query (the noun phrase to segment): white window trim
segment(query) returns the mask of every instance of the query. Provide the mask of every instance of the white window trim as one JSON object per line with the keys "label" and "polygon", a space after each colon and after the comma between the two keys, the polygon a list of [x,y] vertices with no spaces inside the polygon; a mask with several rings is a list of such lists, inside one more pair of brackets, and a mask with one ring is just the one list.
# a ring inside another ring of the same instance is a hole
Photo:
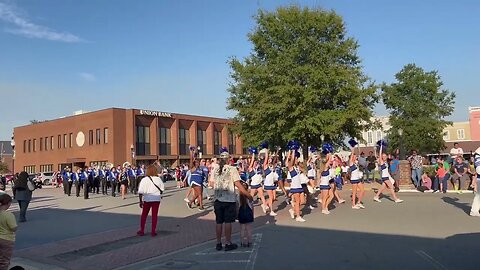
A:
{"label": "white window trim", "polygon": [[447,130],[444,132],[443,139],[446,140],[450,140],[450,134],[449,130]]}
{"label": "white window trim", "polygon": [[[460,141],[461,140],[465,139],[465,130],[463,129],[457,129],[457,137]],[[462,136],[459,135],[462,134]]]}

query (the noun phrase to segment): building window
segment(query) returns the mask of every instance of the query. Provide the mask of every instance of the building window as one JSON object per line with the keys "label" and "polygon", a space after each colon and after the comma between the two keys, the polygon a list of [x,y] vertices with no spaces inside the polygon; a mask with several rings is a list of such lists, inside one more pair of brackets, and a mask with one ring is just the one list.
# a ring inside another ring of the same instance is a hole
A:
{"label": "building window", "polygon": [[100,129],[96,129],[95,136],[95,141],[97,145],[101,143],[101,133]]}
{"label": "building window", "polygon": [[31,165],[29,166],[24,166],[24,171],[28,173],[29,174],[34,174],[36,172],[35,167],[35,165]]}
{"label": "building window", "polygon": [[57,138],[57,149],[61,149],[62,146],[61,141],[61,135],[58,135]]}
{"label": "building window", "polygon": [[26,153],[27,147],[27,142],[25,139],[23,142],[23,152]]}
{"label": "building window", "polygon": [[51,135],[50,140],[50,149],[53,150],[54,148],[53,144],[54,145],[53,135],[52,137]]}
{"label": "building window", "polygon": [[40,172],[52,172],[53,170],[53,164],[49,164],[45,165],[40,165]]}
{"label": "building window", "polygon": [[70,133],[69,136],[69,148],[72,148],[73,144],[73,133]]}
{"label": "building window", "polygon": [[44,137],[40,138],[40,148],[39,146],[40,151],[43,151],[43,138]]}
{"label": "building window", "polygon": [[446,140],[444,141],[449,140],[450,140],[450,134],[448,130],[444,132],[443,135],[443,140]]}
{"label": "building window", "polygon": [[149,155],[150,155],[150,129],[149,127],[141,126],[136,126],[136,153],[138,156]]}
{"label": "building window", "polygon": [[233,133],[229,131],[228,136],[228,142],[229,148],[228,146],[229,152],[230,154],[234,154],[235,152],[235,138]]}
{"label": "building window", "polygon": [[458,129],[457,132],[457,138],[461,140],[464,139],[465,139],[465,134],[464,129]]}
{"label": "building window", "polygon": [[206,130],[203,130],[199,128],[197,130],[197,146],[200,147],[200,152],[205,153],[206,153],[207,148],[206,145]]}
{"label": "building window", "polygon": [[215,130],[214,133],[214,155],[216,155],[220,154],[221,144],[221,132]]}
{"label": "building window", "polygon": [[63,148],[67,148],[67,134],[64,134],[63,137]]}
{"label": "building window", "polygon": [[377,140],[377,141],[380,140],[382,140],[382,131],[378,131],[376,132]]}
{"label": "building window", "polygon": [[108,128],[104,128],[104,144],[107,144],[108,142]]}
{"label": "building window", "polygon": [[89,145],[93,145],[94,138],[93,135],[93,130],[89,130]]}
{"label": "building window", "polygon": [[187,155],[189,152],[189,147],[190,141],[189,134],[189,130],[187,129],[180,128],[179,131],[179,149],[180,155]]}
{"label": "building window", "polygon": [[171,155],[171,135],[170,130],[169,128],[161,127],[159,129],[159,151],[160,155]]}
{"label": "building window", "polygon": [[373,144],[373,135],[372,131],[368,131],[367,134],[367,144]]}
{"label": "building window", "polygon": [[47,151],[48,149],[48,137],[45,137],[44,142],[44,150]]}
{"label": "building window", "polygon": [[36,152],[36,144],[37,140],[35,139],[33,139],[33,152]]}

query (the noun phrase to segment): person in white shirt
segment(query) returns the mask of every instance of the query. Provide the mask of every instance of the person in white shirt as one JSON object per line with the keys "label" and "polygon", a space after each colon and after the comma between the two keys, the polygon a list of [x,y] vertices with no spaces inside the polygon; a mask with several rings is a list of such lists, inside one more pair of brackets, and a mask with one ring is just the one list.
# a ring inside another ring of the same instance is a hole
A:
{"label": "person in white shirt", "polygon": [[458,143],[454,143],[454,147],[450,150],[450,154],[453,161],[454,163],[456,159],[459,156],[463,158],[463,155],[464,153],[462,148],[460,148]]}
{"label": "person in white shirt", "polygon": [[153,237],[157,236],[156,229],[158,218],[158,212],[160,204],[162,194],[165,189],[164,184],[161,179],[157,174],[157,168],[151,164],[147,169],[146,176],[141,180],[138,188],[139,198],[139,205],[142,209],[140,229],[137,233],[137,235],[142,236],[144,235],[144,231],[146,220],[151,208],[152,210],[152,225],[151,236]]}

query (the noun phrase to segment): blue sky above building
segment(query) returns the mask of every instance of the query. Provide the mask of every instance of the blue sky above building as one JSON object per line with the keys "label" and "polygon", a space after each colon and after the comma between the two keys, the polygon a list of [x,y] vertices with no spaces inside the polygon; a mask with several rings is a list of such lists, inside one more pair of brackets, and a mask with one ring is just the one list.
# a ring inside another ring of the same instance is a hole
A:
{"label": "blue sky above building", "polygon": [[[477,99],[480,81],[479,70],[480,54],[477,47],[480,42],[480,2],[474,0],[452,1],[447,0],[399,1],[366,0],[294,1],[233,0],[134,1],[118,0],[114,1],[34,0],[22,1],[0,0],[0,116],[0,139],[9,139],[14,126],[27,124],[31,119],[44,120],[70,115],[77,110],[91,111],[108,107],[136,108],[222,117],[233,116],[225,109],[230,70],[226,61],[233,56],[241,58],[250,53],[251,47],[246,36],[254,27],[253,17],[259,8],[272,10],[281,5],[295,4],[334,10],[343,17],[347,25],[348,35],[358,40],[360,47],[359,52],[366,74],[377,82],[392,82],[395,74],[407,63],[414,63],[428,70],[438,70],[447,89],[457,92],[456,109],[450,120],[467,120],[467,106],[480,105]],[[385,110],[379,105],[377,114],[386,114]]]}

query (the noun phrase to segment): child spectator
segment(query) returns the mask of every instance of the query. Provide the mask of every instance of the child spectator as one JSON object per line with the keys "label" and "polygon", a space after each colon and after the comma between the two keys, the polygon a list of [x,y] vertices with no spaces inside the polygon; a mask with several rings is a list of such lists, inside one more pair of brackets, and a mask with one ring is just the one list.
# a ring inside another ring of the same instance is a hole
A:
{"label": "child spectator", "polygon": [[423,186],[423,188],[421,188],[422,186],[419,187],[419,190],[423,192],[430,191],[432,191],[432,181],[430,177],[428,176],[426,172],[424,172],[421,178]]}
{"label": "child spectator", "polygon": [[10,207],[12,200],[11,196],[3,192],[0,196],[0,251],[0,269],[8,269],[10,264],[11,257],[12,257],[15,239],[15,233],[17,229],[17,226],[14,215],[10,212],[5,211]]}
{"label": "child spectator", "polygon": [[[250,247],[252,240],[252,236],[254,217],[253,204],[245,195],[241,194],[239,196],[239,203],[238,218],[240,225],[240,231],[241,247]],[[248,189],[248,184],[242,181],[242,184],[247,191]]]}

